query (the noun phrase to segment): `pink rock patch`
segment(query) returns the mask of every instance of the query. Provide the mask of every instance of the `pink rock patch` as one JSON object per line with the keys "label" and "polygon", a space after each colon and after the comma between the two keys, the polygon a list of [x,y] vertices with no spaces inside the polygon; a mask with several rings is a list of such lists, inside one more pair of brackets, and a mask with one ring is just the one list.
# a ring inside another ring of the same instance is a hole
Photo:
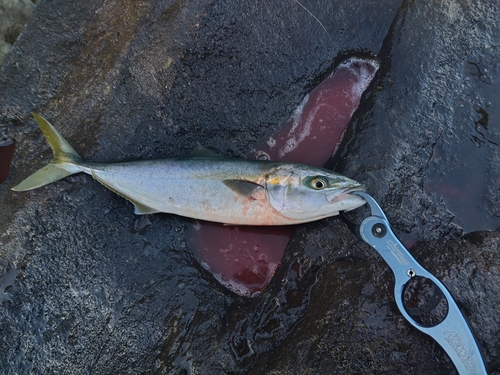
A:
{"label": "pink rock patch", "polygon": [[0,143],[0,184],[4,182],[7,178],[10,168],[10,164],[14,153],[15,145],[14,140],[8,140]]}
{"label": "pink rock patch", "polygon": [[[265,136],[246,156],[250,159],[264,159],[297,162],[321,167],[332,155],[340,143],[354,112],[359,105],[361,97],[373,78],[378,68],[378,63],[372,59],[351,58],[338,66],[334,73],[324,80],[306,97],[290,119],[284,123],[276,130]],[[293,232],[293,227],[264,227],[224,226],[220,224],[198,221],[188,232],[188,238],[202,265],[213,274],[225,286],[239,295],[252,296],[262,291],[268,284],[281,260],[288,242]]]}
{"label": "pink rock patch", "polygon": [[210,271],[224,285],[234,292],[240,295],[251,296],[258,294],[270,281],[284,253],[285,248],[293,231],[293,227],[286,226],[274,227],[232,226],[224,226],[218,223],[198,221],[190,231],[190,238],[191,244],[203,266]]}
{"label": "pink rock patch", "polygon": [[263,138],[247,156],[247,158],[257,158],[268,155],[270,160],[279,160],[321,166],[329,159],[336,150],[341,141],[353,114],[359,105],[362,94],[366,90],[378,68],[378,63],[374,60],[368,60],[352,58],[339,65],[333,74],[320,83],[303,101],[289,120],[284,123],[275,131]]}

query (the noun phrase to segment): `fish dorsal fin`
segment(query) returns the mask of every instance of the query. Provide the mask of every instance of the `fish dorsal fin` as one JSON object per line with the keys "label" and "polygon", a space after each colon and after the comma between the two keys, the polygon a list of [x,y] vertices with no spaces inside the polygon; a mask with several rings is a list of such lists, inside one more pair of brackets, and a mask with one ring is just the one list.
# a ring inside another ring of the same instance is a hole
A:
{"label": "fish dorsal fin", "polygon": [[191,157],[208,158],[222,158],[224,157],[211,150],[203,146],[198,146],[192,151],[190,155]]}
{"label": "fish dorsal fin", "polygon": [[221,181],[228,187],[236,193],[241,196],[247,198],[251,200],[261,200],[265,199],[265,188],[261,185],[254,182],[244,180],[232,179]]}

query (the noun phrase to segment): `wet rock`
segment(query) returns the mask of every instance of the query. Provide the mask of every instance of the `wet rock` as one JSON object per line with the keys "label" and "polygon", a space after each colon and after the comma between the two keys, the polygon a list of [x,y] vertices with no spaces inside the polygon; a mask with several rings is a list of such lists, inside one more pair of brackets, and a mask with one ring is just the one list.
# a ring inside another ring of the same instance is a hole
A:
{"label": "wet rock", "polygon": [[[393,308],[390,271],[335,218],[298,227],[282,263],[264,294],[252,300],[233,296],[196,262],[184,236],[189,221],[169,215],[151,215],[149,225],[138,230],[132,206],[88,177],[80,174],[28,193],[12,193],[9,188],[49,161],[51,152],[29,114],[33,109],[47,117],[85,158],[96,161],[185,156],[199,143],[226,156],[239,156],[272,128],[288,118],[304,96],[328,74],[334,65],[352,52],[378,52],[382,69],[354,119],[355,130],[345,138],[342,156],[333,163],[347,175],[366,183],[399,231],[428,241],[461,235],[465,226],[446,197],[427,189],[430,177],[441,175],[453,164],[459,172],[463,153],[476,162],[463,171],[466,181],[480,181],[470,168],[485,174],[481,203],[489,224],[498,218],[498,130],[494,122],[498,100],[498,32],[495,5],[488,2],[380,2],[303,4],[319,19],[319,23],[295,1],[262,3],[155,1],[132,2],[94,1],[42,1],[0,70],[0,139],[16,139],[16,151],[8,179],[0,187],[0,273],[3,287],[0,314],[0,367],[11,373],[155,373],[245,373],[253,368],[285,373],[292,368],[280,348],[304,347],[297,357],[306,360],[294,367],[334,369],[340,361],[345,366],[375,372],[426,372],[452,369],[445,356],[430,339],[411,330]],[[434,270],[425,257],[421,261],[445,281],[461,286],[457,297],[466,304],[489,359],[494,359],[498,321],[482,295],[499,294],[485,279],[497,280],[493,269],[486,269],[477,247],[468,238],[469,250],[431,246],[433,259],[444,263]],[[471,280],[484,274],[486,288],[466,286],[467,274],[459,254],[466,254],[480,270]],[[303,330],[312,317],[330,330],[330,334]],[[324,342],[324,356],[305,346]],[[471,297],[488,307],[479,311]],[[346,334],[354,330],[358,345]],[[459,155],[451,152],[466,144]],[[478,238],[489,238],[483,231]]]}

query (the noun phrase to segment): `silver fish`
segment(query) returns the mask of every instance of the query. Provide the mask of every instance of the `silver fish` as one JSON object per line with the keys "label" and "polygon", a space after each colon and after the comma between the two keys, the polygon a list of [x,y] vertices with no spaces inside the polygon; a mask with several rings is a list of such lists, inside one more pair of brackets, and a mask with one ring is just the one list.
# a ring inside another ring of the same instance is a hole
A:
{"label": "silver fish", "polygon": [[134,204],[136,214],[148,214],[161,212],[232,225],[255,225],[259,226],[300,224],[336,215],[341,211],[352,210],[364,204],[365,200],[349,192],[365,189],[360,183],[328,170],[295,163],[223,158],[208,150],[199,150],[194,157],[110,163],[94,163],[83,160],[78,154],[47,120],[33,112],[38,124],[53,149],[53,158],[47,165],[34,173],[11,190],[24,191],[34,189],[76,173],[83,172],[91,175],[105,186]]}

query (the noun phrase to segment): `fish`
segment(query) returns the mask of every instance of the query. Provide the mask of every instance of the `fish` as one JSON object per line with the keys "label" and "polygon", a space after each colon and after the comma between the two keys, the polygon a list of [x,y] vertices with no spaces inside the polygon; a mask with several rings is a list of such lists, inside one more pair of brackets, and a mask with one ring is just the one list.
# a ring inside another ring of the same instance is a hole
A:
{"label": "fish", "polygon": [[133,203],[136,214],[168,213],[186,217],[231,225],[250,225],[261,226],[294,225],[318,220],[360,207],[365,201],[350,192],[364,190],[363,185],[342,175],[326,169],[295,163],[225,158],[207,149],[200,148],[190,157],[107,163],[86,162],[46,119],[36,113],[32,113],[41,130],[52,148],[53,156],[48,164],[11,189],[17,192],[31,190],[80,172],[87,173],[107,188]]}

